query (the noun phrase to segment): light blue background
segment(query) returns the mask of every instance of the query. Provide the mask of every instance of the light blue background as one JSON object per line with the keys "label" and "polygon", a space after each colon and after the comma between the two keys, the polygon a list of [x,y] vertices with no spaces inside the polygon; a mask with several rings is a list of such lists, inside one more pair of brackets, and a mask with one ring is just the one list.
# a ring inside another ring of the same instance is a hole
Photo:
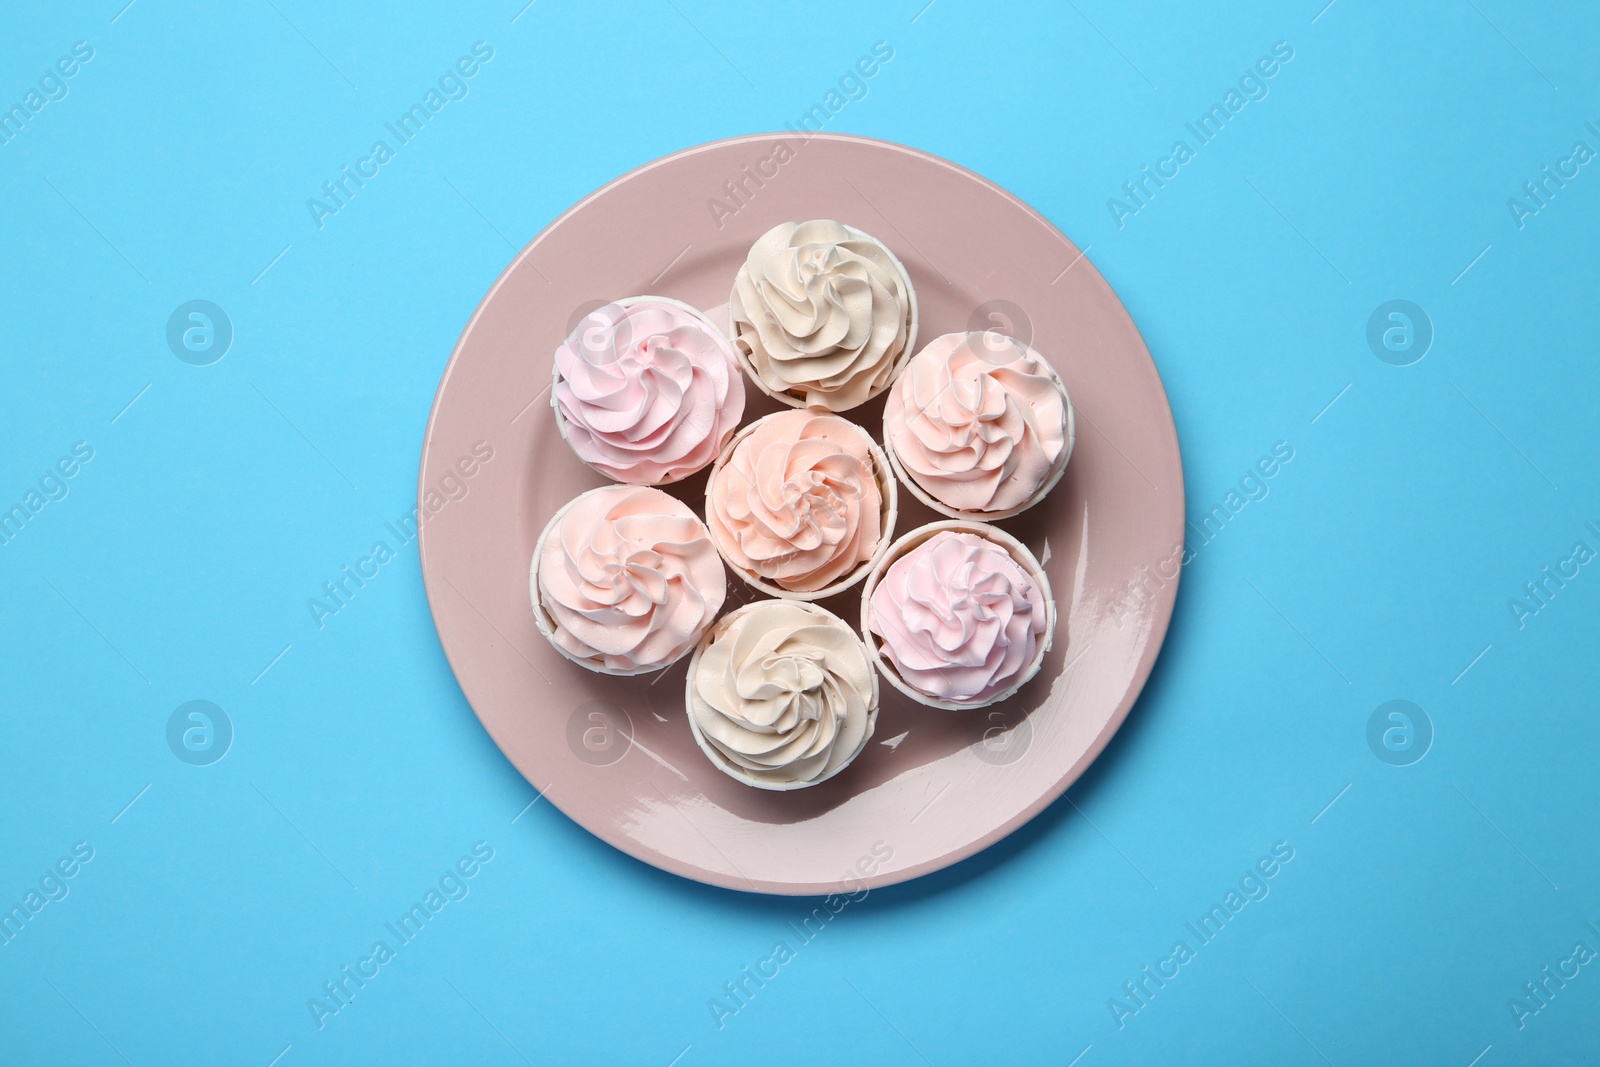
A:
{"label": "light blue background", "polygon": [[[1507,602],[1600,526],[1595,295],[1600,169],[1588,165],[1519,230],[1506,202],[1600,120],[1600,21],[1589,4],[1497,1],[1190,4],[908,2],[783,8],[657,0],[603,12],[566,0],[472,2],[426,13],[269,0],[102,2],[13,8],[0,35],[0,103],[8,107],[80,39],[95,56],[0,154],[0,267],[5,355],[0,393],[0,501],[9,507],[79,440],[95,457],[0,553],[4,692],[0,731],[0,902],[9,909],[80,839],[95,857],[0,953],[0,1062],[30,1064],[632,1063],[1004,1063],[1545,1064],[1592,1062],[1600,1043],[1600,963],[1585,967],[1520,1029],[1508,1001],[1600,927],[1595,672],[1600,566],[1587,566],[1520,629]],[[1210,509],[1279,440],[1295,457],[1188,565],[1162,661],[1120,736],[1069,796],[1011,839],[958,867],[853,904],[719,1030],[707,1005],[814,903],[711,890],[653,870],[599,843],[552,808],[535,796],[481,730],[453,680],[431,627],[413,544],[320,632],[304,605],[412,504],[424,420],[451,346],[486,288],[520,247],[568,205],[626,170],[683,146],[794,122],[880,39],[895,57],[828,125],[943,154],[1013,190],[1085,247],[1142,329],[1169,391],[1183,448],[1191,519]],[[319,231],[304,204],[479,39],[495,56],[433,123]],[[469,888],[320,1031],[305,1004],[480,839],[496,850]],[[1269,889],[1119,1030],[1107,1005],[1279,840],[1296,851]],[[1209,146],[1119,230],[1106,204],[1280,40],[1295,56]],[[237,334],[224,360],[195,368],[167,350],[167,315],[195,297],[224,306]],[[1421,304],[1437,332],[1426,359],[1398,369],[1367,348],[1367,316],[1393,297]],[[193,768],[167,749],[167,716],[191,698],[222,705],[237,734],[220,763]],[[1393,697],[1425,708],[1437,735],[1424,760],[1400,769],[1368,750],[1367,717]]]}

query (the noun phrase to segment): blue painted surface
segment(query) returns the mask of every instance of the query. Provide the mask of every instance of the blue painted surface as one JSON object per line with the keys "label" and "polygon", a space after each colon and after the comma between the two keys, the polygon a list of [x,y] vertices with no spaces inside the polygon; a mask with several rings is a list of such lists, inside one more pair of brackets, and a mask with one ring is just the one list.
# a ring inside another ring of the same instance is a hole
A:
{"label": "blue painted surface", "polygon": [[[1007,1063],[1543,1064],[1591,1062],[1599,1042],[1600,877],[1595,679],[1600,538],[1594,294],[1600,151],[1600,26],[1589,5],[1470,2],[1188,5],[910,3],[769,9],[668,0],[601,12],[563,0],[353,11],[287,1],[112,3],[13,10],[0,37],[0,108],[18,104],[0,151],[0,272],[6,357],[0,365],[0,505],[24,507],[0,550],[5,692],[0,721],[0,905],[24,907],[0,948],[0,1060],[22,1064],[674,1063]],[[1003,844],[945,873],[870,894],[805,944],[792,932],[810,905],[707,889],[642,866],[589,835],[532,794],[471,716],[439,651],[411,544],[319,629],[305,604],[411,506],[423,424],[450,347],[509,257],[571,203],[627,169],[691,144],[795,122],[836,87],[842,104],[826,128],[895,140],[946,156],[1014,190],[1086,248],[1142,328],[1171,395],[1186,466],[1193,551],[1163,658],[1125,729],[1065,800]],[[332,215],[306,206],[433,88],[440,110]],[[233,331],[225,354],[186,311],[168,344],[168,317],[192,299],[220,306]],[[737,1001],[724,990],[782,939],[795,957]],[[1403,351],[1418,319],[1367,321],[1389,300],[1412,301],[1432,326],[1426,355]],[[336,1013],[308,1008],[347,967],[377,970]],[[386,930],[433,889],[442,907],[408,944]],[[862,86],[839,80],[880,41],[894,56]],[[1294,457],[1265,483],[1244,478],[1281,441]],[[1189,929],[1217,904],[1228,921],[1208,942]],[[1189,128],[1216,104],[1228,119],[1206,142]],[[1127,196],[1146,165],[1170,176]]]}

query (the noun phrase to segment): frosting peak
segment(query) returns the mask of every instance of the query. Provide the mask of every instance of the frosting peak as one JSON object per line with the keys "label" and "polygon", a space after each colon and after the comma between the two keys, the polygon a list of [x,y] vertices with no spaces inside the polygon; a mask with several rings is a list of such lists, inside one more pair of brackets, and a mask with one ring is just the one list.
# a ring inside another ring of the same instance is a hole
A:
{"label": "frosting peak", "polygon": [[730,306],[735,339],[760,387],[785,402],[842,411],[856,406],[885,389],[914,341],[917,317],[915,296],[904,268],[881,242],[854,228],[827,219],[777,225],[754,243],[735,280]]}
{"label": "frosting peak", "polygon": [[1064,467],[1072,445],[1072,415],[1065,389],[1044,359],[1030,347],[997,332],[944,334],[930,342],[912,359],[892,390],[884,414],[885,438],[905,475],[945,507],[963,513],[1015,512],[1032,504]]}
{"label": "frosting peak", "polygon": [[744,408],[744,382],[730,344],[688,306],[655,297],[604,305],[583,318],[569,339],[556,350],[555,365],[558,375],[552,399],[562,419],[567,440],[580,459],[619,482],[654,484],[678,480],[708,465],[740,421]]}
{"label": "frosting peak", "polygon": [[1003,547],[977,534],[945,529],[910,549],[890,565],[869,597],[870,630],[880,640],[880,654],[892,664],[901,681],[923,696],[964,706],[979,706],[1022,683],[1034,669],[1041,640],[1048,644],[1050,612],[1048,592]]}
{"label": "frosting peak", "polygon": [[687,683],[687,707],[697,740],[717,765],[731,776],[761,788],[788,789],[816,784],[834,775],[856,757],[872,734],[878,706],[877,680],[860,640],[843,620],[814,605],[780,599],[755,602],[730,614],[715,626],[692,663]]}
{"label": "frosting peak", "polygon": [[564,654],[602,673],[633,674],[665,667],[693,648],[722,605],[725,595],[725,572],[703,524],[686,505],[656,488],[608,485],[579,496],[547,526],[534,559],[534,597],[546,635]]}
{"label": "frosting peak", "polygon": [[879,478],[889,476],[877,459],[871,440],[860,428],[839,416],[799,410],[770,415],[747,427],[715,470],[707,488],[707,521],[719,551],[741,573],[794,593],[817,592],[844,578],[873,556],[890,531],[884,527],[885,501]]}

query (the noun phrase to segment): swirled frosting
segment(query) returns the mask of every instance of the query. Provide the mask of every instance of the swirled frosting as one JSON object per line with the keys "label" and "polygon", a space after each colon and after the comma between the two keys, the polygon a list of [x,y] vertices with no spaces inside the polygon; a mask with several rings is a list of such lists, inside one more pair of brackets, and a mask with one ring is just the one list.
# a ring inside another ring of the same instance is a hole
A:
{"label": "swirled frosting", "polygon": [[730,303],[734,335],[759,382],[770,392],[798,398],[807,405],[840,411],[855,407],[887,387],[899,360],[912,342],[915,296],[905,271],[879,241],[849,226],[826,220],[780,224],[756,240],[736,278]]}
{"label": "swirled frosting", "polygon": [[874,556],[882,536],[883,495],[878,478],[879,469],[865,433],[841,416],[798,410],[773,414],[755,422],[718,467],[707,487],[707,520],[717,546],[731,565],[790,592],[809,592],[825,588]]}
{"label": "swirled frosting", "polygon": [[869,603],[871,628],[880,640],[880,654],[891,662],[902,681],[927,696],[956,703],[982,704],[1020,681],[1032,664],[1050,618],[1046,597],[1039,584],[1002,547],[975,534],[944,529],[894,561],[873,590]]}
{"label": "swirled frosting", "polygon": [[723,604],[726,588],[725,571],[705,527],[686,504],[655,488],[608,485],[578,497],[545,534],[536,568],[538,602],[554,625],[549,637],[560,649],[609,673],[634,673],[666,666],[693,647]]}
{"label": "swirled frosting", "polygon": [[863,645],[843,620],[811,604],[768,599],[738,610],[720,622],[695,662],[687,684],[688,708],[703,746],[734,776],[771,789],[818,783],[842,769],[860,752],[872,734],[877,706],[877,682]]}
{"label": "swirled frosting", "polygon": [[710,464],[741,419],[745,404],[744,381],[729,343],[693,313],[665,301],[645,300],[626,306],[608,304],[588,314],[554,356],[560,379],[554,386],[554,399],[564,420],[568,442],[580,459],[620,482],[654,484],[678,480]]}
{"label": "swirled frosting", "polygon": [[950,333],[932,340],[912,359],[892,389],[884,413],[885,437],[903,470],[921,488],[953,510],[978,513],[1004,511],[1028,505],[1056,472],[1069,447],[1069,408],[1065,392],[1041,356],[1027,346],[996,332]]}

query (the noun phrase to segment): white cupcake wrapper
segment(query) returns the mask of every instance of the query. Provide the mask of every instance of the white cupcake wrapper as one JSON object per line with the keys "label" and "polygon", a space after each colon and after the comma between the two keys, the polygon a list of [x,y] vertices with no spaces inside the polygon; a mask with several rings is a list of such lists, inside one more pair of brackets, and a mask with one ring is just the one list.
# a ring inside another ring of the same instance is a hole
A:
{"label": "white cupcake wrapper", "polygon": [[[786,413],[780,412],[762,417],[744,427],[730,438],[712,466],[706,489],[707,526],[711,533],[711,539],[728,570],[756,590],[778,598],[806,602],[823,599],[847,589],[864,579],[888,548],[892,540],[898,515],[898,500],[896,479],[884,451],[862,426],[840,415],[867,443],[880,490],[880,538],[871,557],[834,583],[814,591],[791,591],[749,572],[729,556],[709,520],[713,491],[728,459],[743,440],[765,421]],[[818,415],[838,415],[834,412],[819,409],[807,409]]]}
{"label": "white cupcake wrapper", "polygon": [[[607,485],[586,491],[562,506],[547,523],[537,540],[530,565],[529,577],[531,605],[537,628],[559,654],[570,661],[595,673],[615,677],[631,677],[654,673],[666,669],[690,654],[713,623],[709,621],[698,636],[677,656],[663,664],[626,670],[609,668],[600,662],[576,655],[556,641],[555,635],[558,625],[543,604],[539,584],[539,570],[546,541],[570,510],[579,502],[597,492],[608,491],[615,487]],[[621,483],[630,488],[635,487],[630,483]]]}
{"label": "white cupcake wrapper", "polygon": [[945,504],[920,484],[905,468],[894,449],[886,417],[883,428],[883,448],[895,473],[915,498],[933,510],[952,519],[988,522],[1014,517],[1039,503],[1054,489],[1065,473],[1075,445],[1075,412],[1070,396],[1060,375],[1044,356],[1030,346],[1022,345],[1046,367],[1059,389],[1066,411],[1066,443],[1049,476],[1036,493],[1024,502],[1012,508],[992,511],[964,511]]}
{"label": "white cupcake wrapper", "polygon": [[[861,630],[869,657],[879,672],[898,690],[917,703],[946,711],[964,711],[987,707],[1008,699],[1037,674],[1052,645],[1057,622],[1057,611],[1048,577],[1039,561],[1024,544],[1006,532],[981,522],[958,519],[934,522],[910,531],[896,541],[874,566],[862,591]],[[1037,582],[1045,600],[1047,612],[1047,629],[1040,638],[1033,657],[1009,687],[984,700],[961,702],[932,697],[918,690],[901,678],[891,661],[880,652],[878,635],[871,625],[871,598],[883,576],[894,562],[938,533],[946,530],[974,534],[1005,550],[1019,566]]]}
{"label": "white cupcake wrapper", "polygon": [[[752,787],[772,791],[790,791],[811,787],[827,781],[849,767],[865,750],[875,731],[880,703],[880,690],[877,674],[872,672],[872,691],[867,714],[868,720],[859,747],[842,764],[823,777],[808,781],[772,781],[756,778],[744,768],[733,763],[704,736],[693,709],[696,699],[694,687],[698,665],[705,649],[737,619],[766,603],[756,602],[739,608],[722,617],[703,634],[689,663],[685,692],[685,710],[694,740],[713,765],[730,777]],[[859,638],[844,619],[813,604],[800,604],[806,609],[815,612],[829,622],[835,624],[860,643]],[[871,659],[870,642],[866,642],[868,658]]]}
{"label": "white cupcake wrapper", "polygon": [[[673,306],[694,316],[716,337],[722,341],[735,356],[731,371],[743,372],[745,368],[738,345],[704,312],[682,301],[661,296],[645,295],[620,299],[609,302],[625,309],[644,302],[655,302]],[[583,459],[573,449],[573,455],[589,468],[616,484],[658,487],[682,481],[704,470],[709,463],[675,477],[653,482],[628,481]],[[571,448],[567,421],[557,398],[556,387],[564,381],[558,365],[552,360],[550,403],[561,439]],[[716,450],[717,454],[737,427],[730,427],[725,433]],[[562,341],[569,344],[576,336],[578,326]],[[741,389],[749,374],[736,373]]]}
{"label": "white cupcake wrapper", "polygon": [[[864,404],[888,391],[904,369],[914,351],[919,327],[920,312],[916,292],[906,269],[894,252],[882,241],[856,227],[840,223],[853,232],[881,246],[897,271],[907,294],[910,307],[905,347],[895,360],[885,383],[862,400]],[[808,403],[806,399],[787,390],[774,391],[764,382],[751,359],[739,343],[737,323],[744,309],[738,294],[737,274],[730,297],[728,334],[737,359],[751,381],[766,395],[793,408],[816,407],[837,414],[860,405],[839,409]],[[738,272],[743,273],[744,266],[742,262]]]}

